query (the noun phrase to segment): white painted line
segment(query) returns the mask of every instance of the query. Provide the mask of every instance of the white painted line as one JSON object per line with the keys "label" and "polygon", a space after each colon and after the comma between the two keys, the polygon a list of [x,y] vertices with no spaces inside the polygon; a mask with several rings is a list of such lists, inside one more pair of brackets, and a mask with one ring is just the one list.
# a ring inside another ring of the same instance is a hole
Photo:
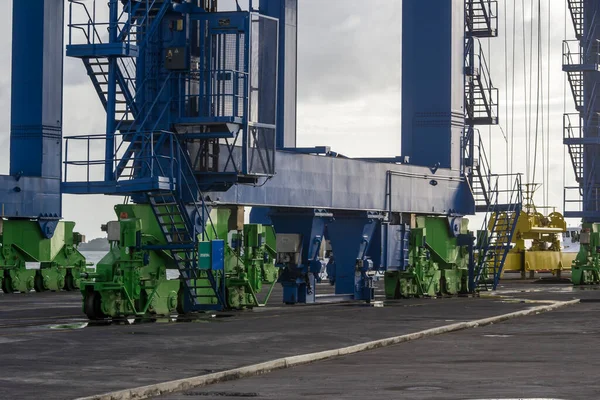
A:
{"label": "white painted line", "polygon": [[276,370],[283,369],[361,352],[446,333],[489,325],[515,318],[547,312],[563,307],[579,303],[579,299],[570,301],[558,302],[548,305],[534,307],[524,310],[472,321],[456,323],[409,334],[373,341],[337,349],[283,358],[243,367],[205,375],[134,388],[81,398],[76,400],[123,400],[144,399],[176,392],[180,392],[221,382],[239,379],[264,374]]}

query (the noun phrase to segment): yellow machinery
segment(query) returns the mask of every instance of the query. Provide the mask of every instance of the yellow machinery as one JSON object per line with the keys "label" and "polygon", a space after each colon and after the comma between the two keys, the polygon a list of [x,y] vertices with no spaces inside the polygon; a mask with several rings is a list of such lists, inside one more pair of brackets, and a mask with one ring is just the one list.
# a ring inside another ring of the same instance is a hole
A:
{"label": "yellow machinery", "polygon": [[[563,270],[569,270],[577,253],[563,253],[561,250],[560,235],[567,230],[567,225],[562,214],[558,212],[552,207],[536,207],[533,201],[533,195],[539,184],[524,184],[524,198],[523,211],[520,213],[512,240],[514,246],[508,254],[503,268],[503,272],[520,272],[522,277],[526,279],[528,271],[531,278],[536,271],[548,271],[559,277]],[[538,210],[543,209],[551,211],[547,216]]]}

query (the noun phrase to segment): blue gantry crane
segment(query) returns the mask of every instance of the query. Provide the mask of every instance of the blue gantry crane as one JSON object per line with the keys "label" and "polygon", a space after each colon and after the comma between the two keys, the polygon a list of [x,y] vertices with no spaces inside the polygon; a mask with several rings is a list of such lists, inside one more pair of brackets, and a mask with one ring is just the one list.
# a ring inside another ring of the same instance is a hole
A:
{"label": "blue gantry crane", "polygon": [[[475,126],[498,123],[497,95],[477,39],[497,35],[497,2],[484,0],[447,0],[403,2],[402,154],[393,158],[350,159],[326,147],[302,148],[296,147],[297,0],[260,0],[257,8],[227,12],[219,11],[217,0],[110,0],[106,2],[68,0],[67,56],[80,59],[106,112],[106,133],[66,137],[63,185],[55,187],[58,200],[62,193],[127,196],[129,203],[115,206],[118,220],[105,228],[114,247],[94,272],[86,275],[83,283],[84,309],[90,317],[158,314],[228,308],[258,297],[259,282],[270,282],[269,265],[278,264],[286,303],[317,302],[316,285],[321,267],[319,250],[327,240],[333,249],[327,271],[337,299],[372,300],[374,270],[400,271],[389,285],[395,293],[407,285],[424,285],[415,265],[426,266],[440,290],[452,293],[474,290],[490,275],[497,284],[520,207],[518,176],[513,177],[514,184],[501,190],[498,175],[492,174]],[[57,43],[62,43],[64,1],[60,0],[34,0],[43,13],[23,15],[28,6],[15,4],[15,35],[23,34],[25,20],[52,30],[37,55],[43,70],[38,77],[63,76]],[[495,224],[485,226],[476,246],[461,217],[484,210]],[[51,91],[56,108],[63,90],[48,84],[39,90]],[[244,227],[242,206],[252,206],[251,224]],[[179,281],[166,281],[165,269],[179,269]],[[52,162],[60,163],[60,154],[53,154]],[[424,31],[431,39],[423,46]],[[13,82],[25,79],[17,72]],[[44,24],[50,18],[56,26]]]}
{"label": "blue gantry crane", "polygon": [[[576,39],[563,41],[563,69],[566,73],[577,113],[569,113],[564,115],[564,143],[567,147],[578,186],[565,188],[565,206],[567,218],[580,218],[587,222],[596,222],[600,220],[600,210],[598,202],[599,175],[596,160],[600,142],[598,141],[600,125],[598,119],[598,114],[600,107],[598,100],[600,79],[598,74],[600,67],[600,51],[598,43],[600,39],[600,33],[597,28],[600,11],[600,5],[593,1],[575,0],[568,0],[568,5],[574,28]],[[572,203],[579,205],[575,211]]]}
{"label": "blue gantry crane", "polygon": [[[0,283],[4,293],[52,290],[73,290],[79,287],[79,276],[85,269],[85,260],[75,247],[83,238],[73,230],[75,223],[60,221],[62,214],[61,189],[63,112],[62,105],[63,42],[61,34],[65,22],[61,10],[48,2],[24,5],[17,2],[13,9],[12,76],[11,120],[10,133],[10,168],[9,175],[0,176]],[[29,18],[45,22],[33,25],[28,23]]]}
{"label": "blue gantry crane", "polygon": [[600,101],[600,32],[598,25],[600,18],[600,5],[597,1],[587,0],[568,0],[567,2],[575,33],[576,39],[563,41],[563,69],[566,73],[577,113],[568,113],[564,115],[564,133],[563,140],[571,160],[577,185],[573,187],[565,187],[564,196],[565,217],[582,219],[583,224],[580,251],[572,267],[574,284],[600,283],[600,266],[596,249],[598,245],[598,227],[596,223],[600,222],[600,164],[596,166],[600,148]]}

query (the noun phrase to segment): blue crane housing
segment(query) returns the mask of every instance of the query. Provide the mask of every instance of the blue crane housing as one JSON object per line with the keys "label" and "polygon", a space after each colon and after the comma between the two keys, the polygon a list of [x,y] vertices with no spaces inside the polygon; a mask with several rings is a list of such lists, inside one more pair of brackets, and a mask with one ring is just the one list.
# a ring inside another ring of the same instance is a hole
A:
{"label": "blue crane housing", "polygon": [[[7,187],[22,179],[24,189],[5,196],[10,216],[27,216],[43,222],[60,218],[60,193],[128,196],[133,204],[116,207],[119,224],[106,227],[116,250],[103,261],[107,268],[87,275],[83,284],[85,310],[91,317],[167,312],[177,308],[182,312],[231,307],[233,281],[249,281],[249,271],[226,266],[251,254],[261,254],[251,260],[263,278],[272,261],[280,267],[285,303],[317,302],[315,287],[321,271],[320,248],[329,242],[333,251],[327,270],[337,298],[371,301],[374,271],[405,271],[411,265],[426,263],[446,271],[436,275],[443,282],[458,281],[450,292],[475,290],[488,276],[497,284],[521,207],[519,175],[510,176],[510,186],[499,188],[500,176],[491,172],[476,126],[498,124],[498,96],[477,38],[497,36],[497,2],[485,0],[440,0],[434,8],[426,1],[403,1],[402,153],[393,158],[351,159],[326,147],[302,148],[296,147],[297,0],[261,0],[255,9],[220,12],[216,0],[148,0],[68,1],[67,56],[80,59],[106,112],[106,133],[66,137],[64,168],[61,172],[63,0],[36,0],[14,3],[13,110],[10,177],[1,177]],[[463,216],[486,211],[486,223],[477,239],[467,231]],[[245,228],[238,208],[252,206],[251,226],[273,226],[276,239],[266,230]],[[166,267],[179,270],[181,278],[177,285],[156,280]],[[454,248],[464,249],[465,274],[450,275],[450,269],[460,264]],[[233,231],[253,236],[238,243],[230,236]],[[28,193],[44,200],[33,204],[23,200]],[[409,245],[427,250],[409,252]],[[423,47],[424,31],[431,40]],[[217,214],[222,209],[235,210],[229,214]],[[25,162],[24,153],[36,149]]]}

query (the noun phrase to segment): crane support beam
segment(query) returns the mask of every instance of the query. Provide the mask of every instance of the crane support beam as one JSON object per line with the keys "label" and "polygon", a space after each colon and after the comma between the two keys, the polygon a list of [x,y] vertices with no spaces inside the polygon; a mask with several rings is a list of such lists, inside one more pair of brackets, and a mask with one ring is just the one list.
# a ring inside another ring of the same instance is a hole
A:
{"label": "crane support beam", "polygon": [[301,154],[279,151],[277,155],[277,174],[261,187],[238,185],[223,193],[211,193],[211,200],[224,204],[236,204],[252,206],[311,208],[405,212],[431,214],[451,214],[466,215],[474,213],[474,205],[468,185],[458,172],[440,169],[433,173],[430,168],[408,165],[390,164],[364,161],[346,158],[339,158]]}
{"label": "crane support beam", "polygon": [[298,36],[297,32],[298,10],[298,0],[260,0],[260,13],[278,19],[280,24],[279,35],[278,88],[277,121],[277,131],[276,144],[278,149],[296,148],[297,94],[297,68]]}
{"label": "crane support beam", "polygon": [[64,0],[32,0],[25,2],[16,0],[13,5],[11,123],[10,142],[10,176],[0,176],[0,204],[3,217],[46,218],[54,220],[61,216],[61,198],[60,191],[62,160],[62,125]]}
{"label": "crane support beam", "polygon": [[435,166],[456,170],[460,170],[461,146],[461,137],[465,122],[464,111],[464,0],[440,0],[435,2],[425,1],[403,1],[402,17],[403,40],[402,61],[402,156],[409,156],[411,164],[431,167]]}

